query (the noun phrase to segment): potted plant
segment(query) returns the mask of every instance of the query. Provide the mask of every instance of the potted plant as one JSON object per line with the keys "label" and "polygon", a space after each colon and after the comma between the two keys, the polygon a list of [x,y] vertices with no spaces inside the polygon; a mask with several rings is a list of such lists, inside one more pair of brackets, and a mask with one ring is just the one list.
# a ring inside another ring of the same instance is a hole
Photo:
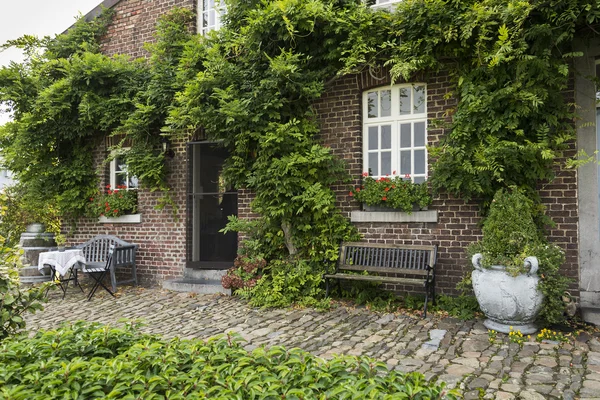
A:
{"label": "potted plant", "polygon": [[390,177],[381,177],[376,179],[370,176],[366,171],[363,175],[363,184],[358,187],[351,188],[349,195],[368,206],[374,206],[385,207],[386,210],[392,209],[409,213],[423,209],[425,209],[430,205],[432,200],[426,183],[413,183],[408,174],[403,177],[394,174]]}
{"label": "potted plant", "polygon": [[469,250],[472,255],[472,262],[475,269],[472,273],[473,288],[481,309],[487,317],[484,326],[500,332],[509,333],[511,328],[524,334],[534,333],[537,329],[535,322],[548,297],[551,303],[545,305],[551,318],[558,313],[555,292],[564,289],[564,282],[556,278],[560,264],[564,261],[564,255],[560,248],[547,242],[536,221],[542,221],[543,209],[522,191],[517,189],[501,189],[496,194],[491,204],[489,214],[483,224],[483,237],[481,241],[470,246]]}
{"label": "potted plant", "polygon": [[65,251],[66,239],[66,237],[61,233],[59,233],[55,235],[54,239],[57,245],[58,249],[58,251]]}
{"label": "potted plant", "polygon": [[125,186],[117,186],[117,189],[112,190],[110,185],[106,185],[107,193],[99,193],[94,197],[90,198],[89,209],[89,215],[96,218],[101,216],[110,217],[117,217],[129,214],[135,214],[137,211],[137,190],[127,190]]}

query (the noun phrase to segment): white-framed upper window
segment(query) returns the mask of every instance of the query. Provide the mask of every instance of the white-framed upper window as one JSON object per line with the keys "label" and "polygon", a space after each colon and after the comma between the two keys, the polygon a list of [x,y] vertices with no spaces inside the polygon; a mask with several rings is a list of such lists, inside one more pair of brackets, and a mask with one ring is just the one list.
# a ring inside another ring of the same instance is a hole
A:
{"label": "white-framed upper window", "polygon": [[219,0],[198,0],[198,32],[203,35],[205,35],[210,31],[219,29],[222,24],[222,19],[226,11],[225,4]]}
{"label": "white-framed upper window", "polygon": [[400,2],[402,0],[366,0],[368,5],[369,5],[373,8],[386,8],[391,9],[393,4],[396,3]]}
{"label": "white-framed upper window", "polygon": [[123,157],[117,156],[111,160],[110,165],[110,183],[111,189],[116,190],[129,190],[138,189],[139,185],[138,178],[135,176],[131,175],[128,171],[127,165]]}
{"label": "white-framed upper window", "polygon": [[363,157],[364,169],[370,176],[379,177],[398,175],[409,178],[416,183],[424,182],[427,178],[427,100],[426,85],[422,83],[387,86],[368,90],[363,93]]}

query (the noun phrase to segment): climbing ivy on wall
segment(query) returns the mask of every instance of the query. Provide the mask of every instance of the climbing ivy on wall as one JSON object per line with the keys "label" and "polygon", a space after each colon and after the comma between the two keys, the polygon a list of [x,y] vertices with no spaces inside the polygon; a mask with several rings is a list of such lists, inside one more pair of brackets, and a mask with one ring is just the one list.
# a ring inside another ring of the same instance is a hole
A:
{"label": "climbing ivy on wall", "polygon": [[[339,212],[331,186],[347,180],[344,167],[318,139],[319,124],[312,106],[337,77],[387,65],[394,81],[413,81],[442,70],[452,75],[457,106],[450,111],[449,134],[431,152],[433,159],[430,182],[435,189],[448,191],[463,198],[491,199],[497,189],[511,185],[533,191],[540,180],[552,178],[555,161],[573,137],[573,108],[564,97],[571,72],[573,38],[596,33],[600,7],[595,0],[518,1],[514,0],[405,0],[394,5],[396,11],[374,10],[358,0],[292,0],[270,1],[228,0],[224,27],[205,37],[191,34],[188,28],[193,16],[186,10],[174,10],[159,22],[156,43],[148,46],[149,59],[131,62],[122,57],[107,57],[99,53],[98,39],[105,31],[110,12],[90,24],[80,21],[69,32],[54,39],[33,40],[29,36],[11,44],[24,46],[31,54],[25,62],[0,69],[0,101],[8,102],[17,119],[0,130],[7,165],[34,190],[59,203],[64,213],[79,214],[96,183],[90,154],[96,140],[115,132],[133,140],[127,163],[147,188],[168,192],[164,156],[160,150],[160,135],[186,138],[203,130],[208,138],[221,140],[231,154],[224,173],[234,186],[249,188],[256,194],[252,209],[261,216],[262,247],[259,239],[253,251],[286,260],[309,260],[316,276],[336,256],[338,242],[356,234]],[[238,221],[232,221],[232,228],[243,229]]]}

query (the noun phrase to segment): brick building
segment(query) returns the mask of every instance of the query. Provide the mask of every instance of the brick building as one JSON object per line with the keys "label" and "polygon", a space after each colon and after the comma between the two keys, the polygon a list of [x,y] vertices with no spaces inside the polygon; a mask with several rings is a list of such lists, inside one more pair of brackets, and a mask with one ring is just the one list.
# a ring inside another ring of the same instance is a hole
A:
{"label": "brick building", "polygon": [[[212,182],[218,181],[218,167],[226,155],[220,153],[209,143],[195,142],[190,138],[190,142],[173,143],[174,157],[168,160],[170,169],[169,183],[179,211],[176,216],[169,210],[155,210],[160,194],[139,190],[139,215],[116,220],[84,221],[73,241],[82,242],[97,234],[113,234],[139,245],[138,273],[145,282],[167,282],[166,286],[173,287],[173,279],[185,277],[193,278],[197,269],[219,270],[230,264],[235,254],[236,237],[217,235],[226,215],[236,213],[241,217],[250,215],[250,194],[245,191],[234,192],[222,187],[209,188]],[[359,179],[363,171],[370,169],[382,176],[396,170],[401,174],[409,173],[416,180],[426,180],[428,168],[426,145],[436,144],[445,133],[444,129],[426,125],[431,120],[448,120],[448,110],[455,106],[457,100],[450,95],[452,88],[449,76],[443,72],[425,75],[417,82],[400,82],[392,86],[386,70],[380,70],[341,78],[330,84],[325,94],[315,105],[320,120],[322,141],[347,163],[351,174]],[[471,267],[466,255],[466,246],[481,236],[479,208],[476,202],[467,202],[443,194],[436,198],[427,211],[419,211],[409,215],[397,212],[363,212],[360,204],[349,197],[346,186],[336,188],[339,204],[344,214],[356,224],[365,241],[383,243],[437,244],[439,248],[438,258],[437,287],[440,293],[453,293],[456,285]],[[552,183],[540,186],[540,192],[549,215],[557,223],[550,233],[551,239],[565,250],[567,259],[562,271],[575,281],[571,293],[580,297],[588,319],[600,323],[600,319],[594,310],[600,308],[600,272],[598,192],[598,167],[590,164],[577,171],[561,171]],[[219,26],[219,10],[201,8],[209,3],[196,0],[105,0],[102,5],[115,9],[115,17],[103,42],[105,54],[126,54],[134,57],[145,56],[142,44],[152,40],[157,18],[175,6],[187,7],[199,15],[195,29],[202,32]],[[578,60],[577,67],[590,73],[575,76],[575,100],[583,105],[583,118],[595,123],[595,90],[590,78],[598,68],[594,57],[600,53],[600,45],[594,43],[580,45],[587,56]],[[578,131],[578,148],[586,149],[590,155],[598,149],[595,128],[584,124]],[[108,141],[101,144],[98,153],[98,163],[106,156]],[[104,184],[113,182],[114,168],[104,176]],[[100,11],[99,7],[85,17],[92,18]]]}

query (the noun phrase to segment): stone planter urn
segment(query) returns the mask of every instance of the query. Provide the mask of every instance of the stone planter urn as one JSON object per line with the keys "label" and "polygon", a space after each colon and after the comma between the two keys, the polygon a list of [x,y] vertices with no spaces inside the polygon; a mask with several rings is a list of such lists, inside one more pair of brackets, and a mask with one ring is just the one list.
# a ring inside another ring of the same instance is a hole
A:
{"label": "stone planter urn", "polygon": [[479,304],[487,319],[484,324],[487,328],[500,332],[509,333],[511,328],[524,334],[532,334],[538,330],[534,323],[537,316],[541,309],[544,298],[543,294],[537,289],[539,281],[537,274],[538,266],[538,261],[536,257],[528,257],[524,260],[525,268],[529,268],[529,272],[515,277],[507,273],[504,266],[494,266],[485,269],[481,265],[482,254],[475,254],[472,258],[472,262],[475,269],[472,273],[472,281],[474,292]]}

